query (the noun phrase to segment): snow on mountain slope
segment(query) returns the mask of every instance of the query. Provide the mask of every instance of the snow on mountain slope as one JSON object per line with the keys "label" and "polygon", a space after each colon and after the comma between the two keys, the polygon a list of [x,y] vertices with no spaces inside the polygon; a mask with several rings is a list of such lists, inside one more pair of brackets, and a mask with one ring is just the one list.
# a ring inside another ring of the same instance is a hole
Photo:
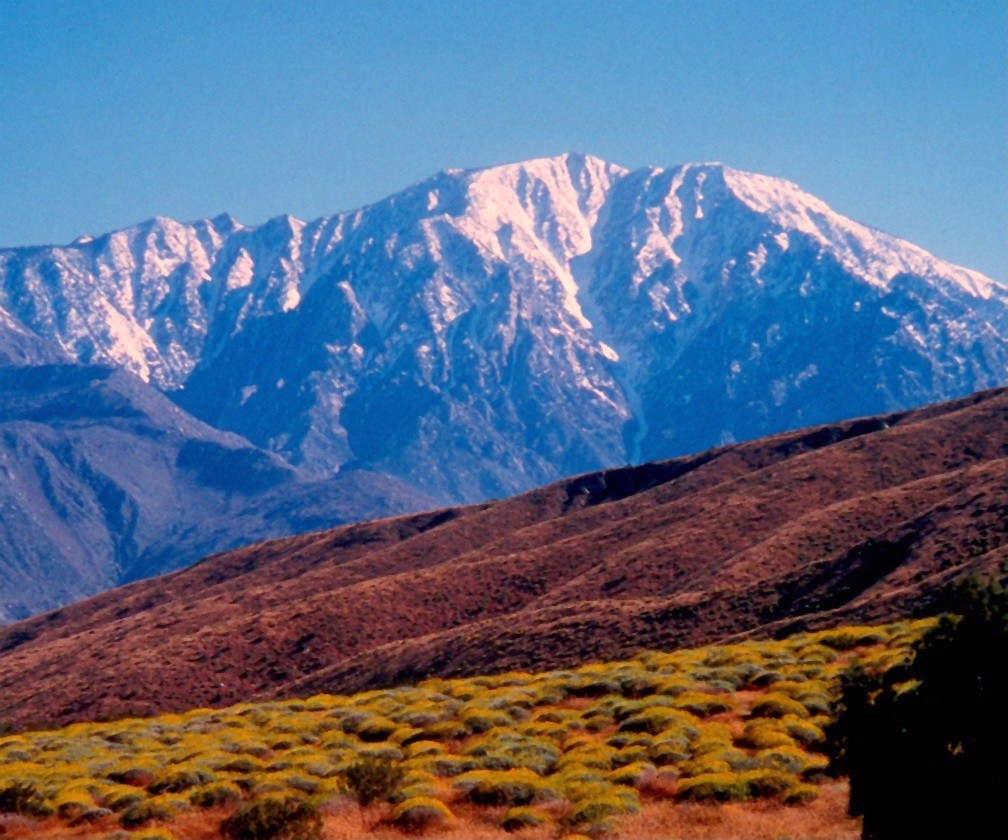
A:
{"label": "snow on mountain slope", "polygon": [[445,172],[361,210],[306,222],[283,216],[251,229],[226,216],[185,225],[164,218],[69,247],[0,251],[0,307],[59,351],[79,360],[117,364],[172,393],[179,403],[210,424],[232,430],[319,475],[364,466],[461,500],[503,495],[571,473],[676,454],[808,424],[927,403],[1008,382],[1008,286],[941,260],[906,242],[852,222],[789,182],[710,163],[631,171],[585,155],[565,155],[479,170]]}

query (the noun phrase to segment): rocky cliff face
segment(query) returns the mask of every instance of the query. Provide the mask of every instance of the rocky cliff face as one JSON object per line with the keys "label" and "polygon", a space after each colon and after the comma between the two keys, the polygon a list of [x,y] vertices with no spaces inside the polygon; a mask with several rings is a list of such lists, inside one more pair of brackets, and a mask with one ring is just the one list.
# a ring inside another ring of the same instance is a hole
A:
{"label": "rocky cliff face", "polygon": [[328,475],[348,465],[388,472],[463,501],[504,494],[580,470],[663,457],[806,424],[926,403],[1003,383],[1008,379],[1008,288],[974,272],[945,263],[908,243],[850,221],[790,183],[710,163],[630,171],[589,156],[566,155],[476,171],[449,171],[361,210],[306,223],[286,216],[250,229],[225,216],[186,225],[164,218],[66,247],[19,249],[0,253],[0,308],[57,351],[82,362],[114,364],[174,395],[181,405],[212,425],[234,431],[314,473]]}

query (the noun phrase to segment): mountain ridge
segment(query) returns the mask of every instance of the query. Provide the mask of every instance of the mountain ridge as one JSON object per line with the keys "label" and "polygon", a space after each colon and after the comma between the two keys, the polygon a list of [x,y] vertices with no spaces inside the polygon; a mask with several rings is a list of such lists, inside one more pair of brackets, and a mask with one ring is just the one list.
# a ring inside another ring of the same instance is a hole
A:
{"label": "mountain ridge", "polygon": [[[565,155],[479,169],[446,171],[357,210],[304,222],[286,214],[249,228],[225,213],[187,225],[165,217],[63,246],[0,250],[0,365],[11,369],[58,365],[109,367],[139,378],[135,385],[166,396],[194,419],[288,465],[301,483],[336,482],[375,501],[398,498],[395,508],[360,507],[363,517],[437,504],[503,498],[580,473],[661,460],[800,427],[911,408],[1008,383],[1008,286],[933,257],[914,245],[846,219],[790,182],[709,163],[630,170],[589,155]],[[235,544],[220,520],[201,533],[185,516],[175,531],[128,561],[125,579],[177,567],[173,546],[188,559]],[[260,526],[272,514],[289,523],[324,523],[321,506],[307,519],[283,499],[264,491],[249,539],[271,535]],[[83,499],[94,495],[87,469],[80,475],[61,473]],[[336,512],[349,510],[333,489],[318,492]],[[20,461],[25,477],[52,455]],[[117,451],[145,451],[142,438]],[[377,488],[382,478],[397,484],[386,494]],[[36,535],[26,523],[20,538]]]}
{"label": "mountain ridge", "polygon": [[398,684],[432,674],[444,676],[549,667],[625,655],[646,647],[667,647],[853,621],[883,621],[925,608],[951,580],[969,573],[1004,574],[1008,544],[1008,390],[998,389],[928,408],[800,430],[669,461],[579,476],[505,500],[357,524],[238,549],[158,579],[142,581],[0,630],[0,714],[15,724],[121,715]]}
{"label": "mountain ridge", "polygon": [[432,499],[387,477],[351,472],[323,480],[311,477],[236,435],[210,428],[128,373],[104,367],[63,363],[22,367],[0,367],[0,566],[0,622],[13,620],[90,595],[131,579],[180,567],[214,552],[263,539],[367,517],[377,512],[404,511],[435,504]]}

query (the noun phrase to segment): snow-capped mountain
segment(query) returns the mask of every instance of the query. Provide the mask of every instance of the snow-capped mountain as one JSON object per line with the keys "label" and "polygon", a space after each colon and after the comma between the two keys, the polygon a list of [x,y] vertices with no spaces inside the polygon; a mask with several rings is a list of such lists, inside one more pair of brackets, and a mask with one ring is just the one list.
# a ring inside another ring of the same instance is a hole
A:
{"label": "snow-capped mountain", "polygon": [[446,497],[470,500],[506,494],[574,472],[674,455],[812,423],[934,402],[1008,381],[1008,286],[938,259],[912,244],[849,220],[789,182],[709,163],[630,171],[587,155],[567,155],[478,170],[445,172],[366,208],[309,222],[283,217],[246,228],[227,215],[186,225],[166,218],[65,246],[0,251],[0,354],[20,336],[68,359],[121,367],[160,388],[204,422],[240,435],[321,476],[359,467],[390,474]]}

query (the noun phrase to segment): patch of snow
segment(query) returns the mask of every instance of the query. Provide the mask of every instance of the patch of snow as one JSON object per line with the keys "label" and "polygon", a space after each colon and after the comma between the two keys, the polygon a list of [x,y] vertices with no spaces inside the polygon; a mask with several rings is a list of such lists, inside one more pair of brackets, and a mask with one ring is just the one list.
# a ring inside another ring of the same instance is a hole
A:
{"label": "patch of snow", "polygon": [[226,291],[230,292],[239,289],[249,287],[252,283],[255,271],[255,263],[248,251],[241,247],[227,275],[225,286]]}
{"label": "patch of snow", "polygon": [[604,342],[599,342],[600,349],[603,356],[610,361],[616,362],[620,360],[620,355],[612,347]]}
{"label": "patch of snow", "polygon": [[810,379],[818,375],[818,368],[816,364],[810,363],[797,374],[794,379],[794,383],[796,387],[799,387]]}
{"label": "patch of snow", "polygon": [[299,304],[301,300],[301,294],[295,286],[292,284],[286,287],[281,303],[282,312],[288,312],[296,308]]}

